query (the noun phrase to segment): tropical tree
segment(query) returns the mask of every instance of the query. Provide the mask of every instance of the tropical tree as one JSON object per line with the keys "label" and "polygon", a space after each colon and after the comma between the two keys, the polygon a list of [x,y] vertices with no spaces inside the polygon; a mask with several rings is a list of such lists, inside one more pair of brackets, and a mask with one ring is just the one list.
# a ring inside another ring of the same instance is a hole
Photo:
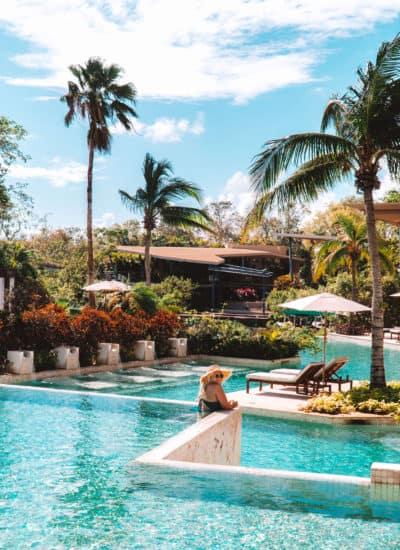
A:
{"label": "tropical tree", "polygon": [[[117,82],[123,71],[117,64],[106,65],[100,58],[92,57],[83,65],[73,65],[69,68],[76,81],[68,81],[68,92],[60,99],[68,105],[68,111],[64,119],[67,128],[77,116],[88,120],[88,126],[87,141],[89,152],[87,176],[87,239],[88,253],[87,258],[88,280],[90,284],[94,281],[94,274],[92,215],[92,199],[93,167],[95,150],[101,153],[111,153],[111,135],[109,124],[117,121],[127,130],[132,130],[133,126],[132,121],[137,115],[132,105],[135,105],[136,89],[132,83],[118,84]],[[89,299],[90,305],[94,305],[94,294],[89,292]]]}
{"label": "tropical tree", "polygon": [[[396,180],[400,175],[400,127],[399,123],[400,107],[400,34],[391,42],[383,43],[378,51],[375,63],[369,62],[365,70],[358,68],[358,81],[341,98],[335,97],[326,105],[320,132],[296,134],[266,142],[263,150],[254,160],[250,169],[252,183],[257,195],[254,212],[259,216],[274,203],[281,206],[293,201],[314,201],[320,193],[330,190],[339,182],[354,176],[356,191],[362,195],[364,204],[373,283],[372,322],[371,387],[384,387],[386,383],[385,377],[383,347],[383,300],[381,266],[375,218],[373,192],[381,186],[377,173],[385,160],[389,173]],[[334,133],[325,133],[330,125],[334,128]],[[292,174],[286,174],[292,168]]]}
{"label": "tropical tree", "polygon": [[[317,263],[315,273],[315,277],[319,277],[324,274],[335,275],[340,269],[344,268],[348,269],[351,274],[352,284],[352,299],[357,302],[358,296],[358,277],[361,264],[369,262],[370,257],[368,247],[367,229],[365,219],[343,213],[337,215],[334,224],[339,227],[339,232],[337,238],[324,242],[319,248],[316,257]],[[390,271],[394,269],[386,249],[382,242],[380,242],[379,251],[380,259],[383,266]]]}
{"label": "tropical tree", "polygon": [[133,212],[138,212],[143,215],[145,255],[145,273],[147,286],[151,283],[151,267],[150,248],[152,240],[152,232],[160,222],[168,226],[190,228],[197,228],[209,231],[210,218],[204,210],[192,207],[174,205],[174,201],[186,198],[191,198],[200,203],[201,195],[200,189],[192,183],[173,176],[173,170],[171,164],[166,160],[157,161],[147,152],[143,165],[143,174],[145,181],[145,187],[137,189],[136,193],[132,195],[125,191],[119,190],[122,202]]}

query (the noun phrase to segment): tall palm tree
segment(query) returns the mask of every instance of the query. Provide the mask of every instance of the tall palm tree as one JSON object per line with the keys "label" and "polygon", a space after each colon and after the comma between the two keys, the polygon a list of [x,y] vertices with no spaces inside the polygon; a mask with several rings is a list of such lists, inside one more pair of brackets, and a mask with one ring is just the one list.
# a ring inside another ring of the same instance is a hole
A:
{"label": "tall palm tree", "polygon": [[[377,174],[383,160],[385,160],[390,174],[396,180],[400,175],[400,127],[399,123],[400,107],[400,34],[391,42],[381,44],[375,63],[369,62],[365,70],[357,69],[358,80],[355,86],[349,88],[346,94],[340,98],[335,97],[327,105],[322,119],[321,132],[297,134],[267,142],[263,150],[254,160],[250,170],[253,186],[257,194],[254,211],[259,216],[274,203],[281,206],[293,201],[311,201],[317,199],[319,193],[332,189],[337,183],[354,175],[356,191],[362,194],[364,203],[373,282],[372,323],[371,387],[382,387],[386,385],[384,365],[383,344],[383,303],[382,280],[373,198],[373,191],[381,187]],[[331,124],[335,130],[331,134],[325,132]],[[288,177],[285,173],[291,168],[295,171]]]}
{"label": "tall palm tree", "polygon": [[[88,281],[90,285],[94,278],[92,212],[93,165],[95,151],[102,153],[111,153],[111,134],[109,126],[110,122],[118,121],[127,131],[133,128],[132,119],[138,116],[131,105],[135,105],[136,93],[135,87],[132,83],[118,84],[117,82],[124,71],[116,64],[106,65],[100,58],[92,57],[83,65],[71,65],[69,68],[76,81],[68,81],[68,92],[60,99],[68,105],[68,111],[64,119],[67,128],[77,116],[88,120],[88,126],[87,141],[89,152],[87,176],[87,211]],[[89,299],[90,305],[94,306],[94,294],[89,292]]]}
{"label": "tall palm tree", "polygon": [[[349,269],[352,279],[352,299],[357,302],[358,296],[358,276],[361,262],[369,262],[370,257],[368,249],[367,227],[364,219],[349,215],[349,214],[342,213],[337,215],[333,223],[339,227],[339,233],[336,239],[324,242],[320,247],[316,255],[317,263],[315,272],[315,276],[318,277],[326,273],[332,275],[336,274],[343,267]],[[383,243],[379,242],[379,254],[382,265],[390,271],[393,271],[393,267]]]}
{"label": "tall palm tree", "polygon": [[188,228],[198,228],[210,231],[208,224],[210,219],[207,213],[201,209],[183,206],[175,206],[174,201],[186,198],[195,199],[199,204],[201,197],[200,189],[194,184],[173,176],[172,165],[166,160],[157,161],[147,152],[143,165],[143,173],[145,181],[145,187],[137,189],[136,193],[132,195],[125,191],[119,190],[122,202],[133,212],[140,212],[143,216],[143,221],[145,232],[145,268],[146,284],[149,285],[151,281],[151,267],[150,248],[152,240],[152,232],[159,222],[169,226]]}

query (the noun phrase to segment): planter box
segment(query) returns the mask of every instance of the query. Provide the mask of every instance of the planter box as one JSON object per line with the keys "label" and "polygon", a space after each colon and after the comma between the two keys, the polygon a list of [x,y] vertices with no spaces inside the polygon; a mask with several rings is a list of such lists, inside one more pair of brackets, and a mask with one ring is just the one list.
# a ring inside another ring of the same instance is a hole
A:
{"label": "planter box", "polygon": [[8,367],[9,372],[16,374],[30,374],[34,372],[34,352],[29,350],[25,350],[21,351],[7,351],[7,359],[10,363]]}
{"label": "planter box", "polygon": [[170,344],[170,354],[171,356],[180,357],[185,357],[187,354],[187,338],[169,338],[168,340]]}
{"label": "planter box", "polygon": [[112,365],[116,365],[120,363],[120,348],[119,344],[113,343],[100,343],[98,347],[97,355],[97,359],[96,364]]}
{"label": "planter box", "polygon": [[155,359],[155,342],[146,340],[140,340],[136,342],[134,350],[135,359],[147,361]]}
{"label": "planter box", "polygon": [[57,368],[70,370],[74,369],[78,369],[80,367],[79,358],[79,347],[60,346],[54,349],[55,353],[56,351],[57,357],[56,364]]}

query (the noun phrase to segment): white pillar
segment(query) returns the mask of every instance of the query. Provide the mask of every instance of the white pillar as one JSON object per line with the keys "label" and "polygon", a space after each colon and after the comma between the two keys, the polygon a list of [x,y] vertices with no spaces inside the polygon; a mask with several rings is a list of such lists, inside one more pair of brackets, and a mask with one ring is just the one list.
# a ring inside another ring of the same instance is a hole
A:
{"label": "white pillar", "polygon": [[97,364],[112,365],[116,365],[120,363],[120,345],[115,343],[101,343],[98,345],[97,358]]}
{"label": "white pillar", "polygon": [[170,348],[170,352],[171,356],[180,357],[185,357],[187,354],[187,338],[169,338]]}
{"label": "white pillar", "polygon": [[79,348],[77,347],[60,346],[54,349],[57,355],[56,364],[57,368],[70,370],[75,369],[79,369],[80,365],[79,360]]}
{"label": "white pillar", "polygon": [[29,350],[22,351],[7,351],[7,359],[9,362],[8,370],[12,373],[17,374],[31,374],[34,370],[34,352]]}
{"label": "white pillar", "polygon": [[140,340],[136,342],[134,350],[135,359],[147,361],[155,359],[155,342],[146,340]]}

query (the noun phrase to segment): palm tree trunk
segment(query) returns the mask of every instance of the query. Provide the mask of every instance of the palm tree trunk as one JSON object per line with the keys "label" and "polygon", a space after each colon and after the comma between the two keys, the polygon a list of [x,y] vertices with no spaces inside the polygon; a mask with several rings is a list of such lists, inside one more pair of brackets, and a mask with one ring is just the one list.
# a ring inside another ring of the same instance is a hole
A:
{"label": "palm tree trunk", "polygon": [[357,275],[357,263],[353,258],[351,261],[351,266],[352,286],[352,300],[357,302],[358,298]]}
{"label": "palm tree trunk", "polygon": [[[94,151],[94,147],[93,143],[89,143],[89,155],[87,177],[87,242],[88,252],[87,256],[88,276],[88,281],[91,285],[94,281],[94,270],[93,247],[93,239],[92,216],[92,191],[93,171]],[[95,295],[93,292],[89,292],[89,307],[95,307]]]}
{"label": "palm tree trunk", "polygon": [[151,263],[150,248],[152,236],[151,234],[151,230],[147,229],[145,235],[145,272],[146,284],[148,287],[151,283]]}
{"label": "palm tree trunk", "polygon": [[372,188],[368,186],[364,191],[364,199],[368,240],[372,272],[373,295],[372,296],[372,314],[371,314],[372,328],[371,372],[370,372],[371,388],[382,388],[386,386],[384,363],[383,336],[383,294],[381,268],[378,245],[374,207],[373,201]]}

